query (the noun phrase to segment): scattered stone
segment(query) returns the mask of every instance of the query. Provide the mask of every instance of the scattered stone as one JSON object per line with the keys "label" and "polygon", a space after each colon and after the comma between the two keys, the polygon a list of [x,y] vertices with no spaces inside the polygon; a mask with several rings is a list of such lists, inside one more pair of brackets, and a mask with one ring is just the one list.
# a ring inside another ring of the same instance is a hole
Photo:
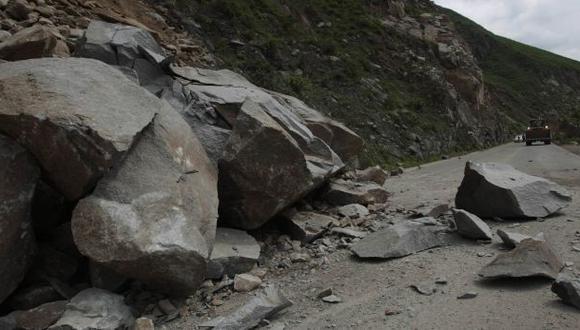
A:
{"label": "scattered stone", "polygon": [[260,256],[260,246],[255,239],[244,231],[227,228],[217,228],[216,236],[211,258],[210,263],[217,264],[209,268],[217,268],[222,271],[212,271],[208,277],[214,279],[220,279],[224,274],[230,277],[251,271]]}
{"label": "scattered stone", "polygon": [[149,318],[142,317],[137,319],[136,320],[134,326],[132,330],[155,330],[155,327],[153,322],[154,321]]}
{"label": "scattered stone", "polygon": [[301,253],[295,252],[291,254],[290,255],[290,260],[294,263],[309,262],[311,259],[310,255],[306,253]]}
{"label": "scattered stone", "polygon": [[0,134],[0,302],[10,295],[17,287],[24,277],[32,262],[32,256],[35,246],[35,242],[31,219],[31,212],[30,208],[37,181],[40,176],[40,172],[33,157],[15,142]]}
{"label": "scattered stone", "polygon": [[580,309],[580,277],[569,272],[562,272],[557,276],[556,280],[552,285],[551,290],[555,293],[566,303]]}
{"label": "scattered stone", "polygon": [[332,234],[333,233],[354,238],[363,238],[367,236],[367,233],[348,228],[344,228],[336,227],[331,229]]}
{"label": "scattered stone", "polygon": [[404,173],[404,169],[402,167],[398,167],[398,168],[391,171],[390,174],[392,176],[399,176],[403,174]]}
{"label": "scattered stone", "polygon": [[323,302],[335,304],[336,303],[341,303],[342,301],[343,300],[339,297],[333,294],[322,298],[321,298]]}
{"label": "scattered stone", "polygon": [[457,299],[472,299],[477,297],[478,295],[478,293],[476,292],[467,292],[457,297]]}
{"label": "scattered stone", "polygon": [[13,35],[10,32],[3,30],[0,29],[0,43],[1,43],[10,38]]}
{"label": "scattered stone", "polygon": [[477,255],[479,257],[492,257],[495,256],[491,253],[482,252],[478,252]]}
{"label": "scattered stone", "polygon": [[427,283],[423,283],[421,284],[414,285],[416,284],[414,284],[410,286],[412,288],[417,292],[423,295],[429,296],[433,294],[436,290],[434,287]]}
{"label": "scattered stone", "polygon": [[27,1],[23,0],[10,0],[7,5],[5,9],[6,14],[10,17],[14,19],[19,21],[23,21],[29,18],[29,16],[32,12],[32,8]]}
{"label": "scattered stone", "polygon": [[385,316],[391,316],[401,314],[401,311],[397,310],[393,310],[388,308],[386,309],[385,310]]}
{"label": "scattered stone", "polygon": [[70,56],[69,50],[61,35],[52,28],[42,25],[35,25],[21,30],[0,43],[0,58],[10,61],[16,61],[44,57],[66,57]]}
{"label": "scattered stone", "polygon": [[540,233],[534,237],[529,236],[517,233],[509,232],[504,231],[500,229],[497,230],[497,235],[501,238],[503,242],[507,247],[514,248],[524,240],[528,239],[532,239],[538,241],[545,241],[544,234]]}
{"label": "scattered stone", "polygon": [[569,268],[570,268],[575,265],[574,264],[573,262],[566,261],[568,262],[564,262],[564,267]]}
{"label": "scattered stone", "polygon": [[436,284],[444,285],[448,284],[448,282],[447,278],[442,277],[438,277],[435,281]]}
{"label": "scattered stone", "polygon": [[100,177],[111,168],[118,164],[138,136],[153,119],[160,106],[158,99],[127,79],[117,70],[96,60],[70,58],[66,59],[38,59],[4,63],[0,64],[0,83],[4,87],[0,92],[0,98],[4,100],[0,105],[0,131],[15,139],[35,156],[53,187],[70,200],[77,200],[92,190]]}
{"label": "scattered stone", "polygon": [[8,329],[31,330],[46,329],[59,320],[64,312],[68,302],[63,300],[59,301],[44,304],[30,310],[22,311],[15,311],[0,319],[0,329]]}
{"label": "scattered stone", "polygon": [[384,185],[385,181],[390,175],[379,166],[375,166],[362,170],[356,170],[356,180],[364,182],[373,182],[381,186]]}
{"label": "scattered stone", "polygon": [[468,212],[464,210],[453,209],[453,213],[457,230],[460,235],[464,237],[472,239],[487,240],[491,240],[493,235],[488,225],[477,216]]}
{"label": "scattered stone", "polygon": [[199,326],[202,329],[238,329],[242,330],[251,329],[259,325],[262,320],[270,318],[279,312],[291,306],[292,302],[285,297],[279,290],[272,286],[268,286],[263,293],[253,298],[241,307],[227,316],[221,316],[204,323]]}
{"label": "scattered stone", "polygon": [[332,288],[328,288],[320,292],[317,296],[317,298],[321,299],[329,296],[333,295],[333,291]]}
{"label": "scattered stone", "polygon": [[465,169],[465,176],[456,196],[455,204],[457,208],[466,210],[483,218],[497,217],[508,218],[529,217],[527,218],[545,217],[554,213],[569,205],[572,200],[572,194],[562,187],[548,180],[520,172],[508,165],[492,163],[480,163],[468,162]]}
{"label": "scattered stone", "polygon": [[405,221],[378,231],[367,236],[352,246],[353,253],[360,258],[376,258],[385,259],[402,257],[446,244],[441,232],[445,231],[447,227],[441,226],[431,226],[411,221]]}
{"label": "scattered stone", "polygon": [[237,274],[234,279],[234,290],[241,292],[249,292],[254,290],[258,288],[262,284],[262,280],[258,277],[250,274]]}
{"label": "scattered stone", "polygon": [[369,215],[370,213],[368,209],[364,206],[359,204],[348,204],[350,205],[345,205],[340,207],[336,209],[338,213],[339,214],[345,217],[351,218],[352,219],[356,219],[363,218]]}
{"label": "scattered stone", "polygon": [[576,246],[573,246],[572,249],[574,252],[580,252],[580,247]]}
{"label": "scattered stone", "polygon": [[523,241],[512,250],[506,253],[498,255],[491,263],[482,268],[479,274],[482,278],[489,279],[512,277],[515,278],[540,276],[555,279],[560,271],[563,267],[562,261],[552,251],[546,242],[528,239]]}
{"label": "scattered stone", "polygon": [[157,305],[161,311],[162,312],[166,315],[170,315],[177,312],[177,309],[173,303],[168,299],[163,299],[158,302]]}
{"label": "scattered stone", "polygon": [[372,182],[366,182],[362,183],[338,179],[330,182],[326,191],[321,198],[332,205],[340,205],[357,204],[366,205],[378,203],[385,203],[388,199],[390,195],[382,186]]}
{"label": "scattered stone", "polygon": [[310,243],[319,238],[330,228],[339,224],[337,220],[329,216],[313,212],[295,212],[288,211],[282,214],[282,216],[286,220],[283,224],[286,231],[295,239],[306,243]]}
{"label": "scattered stone", "polygon": [[58,330],[63,329],[75,330],[96,329],[110,329],[129,328],[133,325],[134,320],[129,307],[125,305],[123,296],[110,293],[101,289],[91,288],[83,291],[78,294],[67,304],[65,312],[62,316],[50,329]]}
{"label": "scattered stone", "polygon": [[417,216],[422,217],[428,217],[437,218],[446,213],[450,210],[449,204],[445,203],[441,204],[435,206],[431,204],[423,204],[419,206],[414,210]]}

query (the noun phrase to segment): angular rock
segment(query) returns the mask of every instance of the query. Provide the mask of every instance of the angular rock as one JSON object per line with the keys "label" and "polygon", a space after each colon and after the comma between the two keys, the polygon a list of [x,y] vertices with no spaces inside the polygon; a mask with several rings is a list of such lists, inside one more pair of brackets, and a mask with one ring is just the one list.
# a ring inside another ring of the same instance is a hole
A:
{"label": "angular rock", "polygon": [[576,275],[566,272],[562,272],[557,276],[556,280],[552,285],[551,290],[555,293],[566,303],[579,309],[580,309],[580,277]]}
{"label": "angular rock", "polygon": [[531,277],[545,277],[555,279],[560,271],[564,266],[561,260],[554,253],[546,242],[528,239],[523,241],[514,249],[506,253],[498,255],[492,262],[481,269],[479,275],[485,279],[506,278],[510,277],[514,278]]}
{"label": "angular rock", "polygon": [[336,219],[326,215],[314,212],[286,212],[281,215],[285,218],[284,227],[286,231],[290,234],[293,239],[299,240],[308,243],[314,241],[320,237],[330,228],[339,224]]}
{"label": "angular rock", "polygon": [[68,48],[62,39],[64,39],[60,34],[51,28],[43,25],[35,25],[21,30],[3,41],[0,45],[0,58],[10,61],[16,61],[44,57],[51,57],[55,56],[66,57],[70,55]]}
{"label": "angular rock", "polygon": [[428,204],[423,204],[419,206],[414,210],[418,217],[428,217],[437,218],[446,213],[450,210],[450,208],[449,204],[445,203],[437,205],[430,204],[426,203]]}
{"label": "angular rock", "polygon": [[245,304],[227,316],[221,316],[204,323],[199,326],[202,329],[235,329],[244,330],[251,329],[259,325],[262,320],[270,318],[279,312],[291,306],[292,302],[285,297],[279,290],[272,286],[267,286],[263,293],[258,296],[254,297]]}
{"label": "angular rock", "polygon": [[332,295],[326,296],[321,298],[321,300],[327,303],[333,303],[331,304],[340,303],[342,302],[342,298],[333,294]]}
{"label": "angular rock", "polygon": [[35,188],[40,172],[33,157],[25,150],[7,137],[0,135],[0,303],[16,289],[26,273],[31,263],[35,242],[30,216],[31,212],[30,208]]}
{"label": "angular rock", "polygon": [[390,175],[379,166],[375,166],[362,170],[356,170],[356,177],[357,181],[368,182],[373,182],[381,186],[386,182],[386,180]]}
{"label": "angular rock", "polygon": [[142,317],[137,319],[136,319],[133,330],[155,330],[155,326],[154,325],[153,320],[152,320],[148,318]]}
{"label": "angular rock", "polygon": [[114,329],[120,329],[129,328],[134,324],[134,319],[129,307],[125,305],[123,296],[110,293],[101,289],[91,288],[83,291],[73,297],[66,307],[65,311],[61,318],[53,325],[47,329],[56,330]]}
{"label": "angular rock", "polygon": [[464,237],[477,240],[491,240],[493,236],[492,232],[490,228],[485,222],[475,215],[468,212],[464,210],[453,209],[454,220],[459,234]]}
{"label": "angular rock", "polygon": [[158,112],[152,124],[142,132],[139,142],[132,148],[121,165],[101,180],[92,195],[80,201],[73,213],[72,228],[75,241],[82,254],[122,275],[139,280],[155,289],[177,295],[186,295],[194,292],[205,279],[207,263],[215,236],[218,200],[217,195],[217,175],[200,143],[182,118],[165,101],[158,101]]}
{"label": "angular rock", "polygon": [[357,257],[362,258],[388,259],[402,257],[418,252],[436,247],[442,246],[447,243],[441,233],[447,229],[443,226],[439,226],[427,225],[412,221],[405,221],[378,231],[367,236],[352,246],[351,250]]}
{"label": "angular rock", "polygon": [[350,237],[355,238],[363,238],[367,236],[367,233],[347,228],[344,228],[336,227],[331,229],[331,232],[341,235]]}
{"label": "angular rock", "polygon": [[329,175],[342,166],[339,159],[337,164],[324,162],[321,158],[320,162],[306,155],[296,140],[270,115],[264,110],[263,106],[249,100],[244,102],[236,118],[234,129],[219,165],[220,175],[219,185],[220,193],[220,217],[231,226],[247,229],[256,229],[289,205],[295,202],[317,186]]}
{"label": "angular rock", "polygon": [[7,300],[5,304],[13,310],[29,310],[44,304],[65,299],[61,294],[50,285],[46,284],[34,284],[36,285],[18,288]]}
{"label": "angular rock", "polygon": [[117,70],[101,62],[88,59],[37,59],[0,64],[0,116],[0,132],[10,136],[33,153],[40,164],[50,184],[70,200],[77,200],[93,189],[96,183],[109,169],[118,164],[138,136],[151,121],[160,105],[160,101],[126,78]]}
{"label": "angular rock", "polygon": [[244,231],[226,228],[217,228],[215,241],[211,255],[211,263],[217,264],[221,270],[219,276],[213,275],[209,278],[219,279],[225,274],[231,278],[238,274],[250,272],[257,262],[260,255],[261,248],[255,239]]}
{"label": "angular rock", "polygon": [[322,198],[329,203],[335,205],[357,204],[366,205],[378,203],[385,203],[388,199],[390,195],[386,190],[376,183],[368,182],[361,183],[339,179],[337,180],[332,180]]}
{"label": "angular rock", "polygon": [[369,215],[370,213],[368,209],[364,206],[359,204],[348,204],[350,205],[345,205],[340,207],[336,209],[337,213],[345,217],[351,218],[352,219],[356,219],[363,218]]}
{"label": "angular rock", "polygon": [[91,21],[76,51],[75,56],[89,58],[97,59],[109,64],[133,67],[136,58],[142,58],[146,52],[162,57],[163,51],[156,41],[150,33],[137,27],[108,23],[100,21]]}
{"label": "angular rock", "polygon": [[17,20],[22,21],[28,19],[29,15],[32,11],[32,7],[28,3],[27,1],[23,0],[10,0],[7,5],[5,9],[6,14],[10,17]]}
{"label": "angular rock", "polygon": [[66,308],[68,301],[64,300],[44,304],[30,310],[22,311],[15,311],[0,319],[0,329],[11,330],[11,329],[26,330],[31,330],[46,329],[56,322],[63,314]]}
{"label": "angular rock", "polygon": [[498,229],[496,234],[501,238],[503,242],[507,247],[514,248],[523,241],[527,239],[531,239],[539,241],[545,241],[544,234],[540,233],[534,237],[529,236],[517,233],[508,232]]}
{"label": "angular rock", "polygon": [[495,217],[505,218],[532,217],[545,217],[554,213],[569,205],[572,200],[572,194],[562,187],[548,180],[520,172],[508,165],[492,163],[481,163],[467,162],[465,170],[465,176],[457,193],[455,203],[457,208],[463,209],[482,217],[490,218]]}
{"label": "angular rock", "polygon": [[258,288],[262,284],[262,280],[258,277],[250,274],[239,274],[234,277],[234,290],[240,292],[247,292],[252,291]]}

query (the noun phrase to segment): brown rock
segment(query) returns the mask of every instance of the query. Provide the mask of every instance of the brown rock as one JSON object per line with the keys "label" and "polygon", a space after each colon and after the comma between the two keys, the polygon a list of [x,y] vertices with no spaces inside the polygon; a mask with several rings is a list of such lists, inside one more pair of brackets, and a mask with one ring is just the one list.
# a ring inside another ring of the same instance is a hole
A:
{"label": "brown rock", "polygon": [[67,57],[71,55],[66,44],[55,30],[49,27],[41,25],[33,25],[33,26],[23,29],[0,43],[0,58],[10,61],[16,61],[35,58],[46,57],[52,57],[54,56]]}
{"label": "brown rock", "polygon": [[390,175],[379,166],[371,167],[363,170],[356,170],[356,180],[365,182],[373,182],[381,186],[384,185],[385,181]]}
{"label": "brown rock", "polygon": [[59,300],[61,301],[50,302],[29,310],[23,311],[16,311],[11,313],[4,317],[0,318],[0,329],[38,330],[48,328],[60,318],[64,312],[68,302],[65,300]]}
{"label": "brown rock", "polygon": [[327,189],[322,198],[329,203],[335,205],[340,205],[357,204],[366,205],[378,203],[385,203],[388,199],[390,195],[386,190],[377,184],[372,182],[367,182],[361,183],[339,179],[331,181]]}
{"label": "brown rock", "polygon": [[10,17],[19,21],[26,20],[28,16],[32,11],[32,9],[28,2],[24,0],[10,0],[5,10],[6,14]]}

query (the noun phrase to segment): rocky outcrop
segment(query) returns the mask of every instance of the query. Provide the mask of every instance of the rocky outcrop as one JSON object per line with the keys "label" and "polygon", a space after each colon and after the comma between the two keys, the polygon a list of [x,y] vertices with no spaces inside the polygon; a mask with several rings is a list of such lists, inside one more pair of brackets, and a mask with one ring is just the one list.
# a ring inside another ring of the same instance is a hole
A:
{"label": "rocky outcrop", "polygon": [[0,135],[0,303],[13,292],[24,277],[31,263],[35,244],[30,215],[30,208],[35,188],[40,172],[32,156],[17,144],[4,136]]}
{"label": "rocky outcrop", "polygon": [[141,138],[128,154],[121,165],[102,179],[92,195],[80,201],[73,214],[72,228],[76,244],[82,254],[122,275],[140,280],[157,289],[177,295],[184,295],[194,292],[205,278],[206,266],[213,243],[217,218],[217,176],[201,145],[181,117],[163,101],[157,101],[158,113],[150,126],[142,132]]}
{"label": "rocky outcrop", "polygon": [[99,329],[126,329],[131,327],[135,321],[129,307],[123,302],[123,296],[113,294],[103,290],[93,288],[84,290],[71,299],[67,306],[61,318],[53,325],[48,329],[55,330],[67,329],[72,330]]}
{"label": "rocky outcrop", "polygon": [[101,62],[87,59],[34,59],[0,64],[0,115],[0,132],[15,139],[36,157],[48,181],[70,200],[77,200],[91,191],[97,182],[109,169],[118,164],[142,131],[152,120],[159,103],[157,99],[127,79],[117,70]]}
{"label": "rocky outcrop", "polygon": [[465,176],[457,193],[455,201],[457,208],[463,209],[482,217],[518,218],[533,217],[545,217],[554,213],[567,206],[572,200],[572,195],[564,188],[548,180],[520,172],[508,165],[492,163],[480,163],[468,162],[465,168]]}

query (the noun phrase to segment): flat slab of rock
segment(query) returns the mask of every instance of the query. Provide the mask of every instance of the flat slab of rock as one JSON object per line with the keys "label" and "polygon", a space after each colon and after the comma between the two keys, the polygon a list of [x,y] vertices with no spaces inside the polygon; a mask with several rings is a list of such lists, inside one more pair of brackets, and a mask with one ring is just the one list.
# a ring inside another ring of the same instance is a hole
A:
{"label": "flat slab of rock", "polygon": [[71,58],[67,59],[46,58],[4,63],[0,65],[0,132],[12,137],[35,156],[50,184],[70,200],[77,200],[91,191],[99,179],[122,159],[137,137],[152,120],[161,101],[129,80],[117,70],[99,61],[88,59]]}
{"label": "flat slab of rock", "polygon": [[551,290],[555,293],[566,303],[580,309],[580,277],[576,275],[567,272],[563,272],[558,275],[555,282],[552,285]]}
{"label": "flat slab of rock", "polygon": [[442,233],[447,227],[441,226],[427,225],[412,221],[405,221],[378,231],[367,236],[352,246],[351,250],[358,258],[365,258],[386,259],[403,257],[412,254],[429,249],[445,245],[446,241]]}
{"label": "flat slab of rock", "polygon": [[22,311],[15,311],[0,319],[0,329],[4,329],[9,330],[13,329],[26,330],[35,330],[48,328],[60,319],[64,312],[68,303],[66,300],[62,300],[44,304],[30,310]]}
{"label": "flat slab of rock", "polygon": [[262,320],[270,318],[279,312],[291,306],[292,302],[285,297],[279,290],[272,286],[267,286],[263,293],[253,298],[229,315],[225,316],[221,316],[204,323],[199,326],[202,329],[242,329],[240,330],[252,329],[257,326]]}
{"label": "flat slab of rock", "polygon": [[330,216],[314,212],[309,212],[305,211],[303,212],[286,212],[281,216],[285,218],[283,226],[293,239],[302,241],[308,243],[317,239],[323,235],[323,233],[332,227],[339,224],[337,220]]}
{"label": "flat slab of rock", "polygon": [[529,175],[521,172],[508,165],[493,163],[481,163],[467,162],[465,170],[465,176],[456,196],[455,203],[457,208],[466,210],[480,217],[489,218],[495,217],[506,218],[529,218],[546,217],[569,205],[572,200],[572,194],[564,188],[546,179]]}
{"label": "flat slab of rock", "polygon": [[462,236],[467,238],[479,240],[492,240],[493,235],[491,229],[485,222],[475,215],[463,210],[453,209],[454,220],[457,228],[458,233]]}
{"label": "flat slab of rock", "polygon": [[479,275],[485,279],[508,278],[537,277],[546,277],[551,279],[555,279],[560,271],[564,266],[559,257],[554,253],[546,242],[538,241],[532,239],[528,239],[523,241],[512,250],[506,253],[498,255],[492,262],[481,269]]}
{"label": "flat slab of rock", "polygon": [[31,222],[31,205],[37,181],[40,175],[40,171],[32,155],[12,140],[0,134],[0,302],[10,295],[17,287],[24,277],[31,264],[35,243],[34,233]]}
{"label": "flat slab of rock", "polygon": [[72,298],[62,316],[56,323],[49,328],[51,330],[75,330],[98,329],[119,329],[130,328],[134,322],[134,318],[129,307],[125,305],[123,296],[115,294],[99,289],[92,288],[82,291]]}
{"label": "flat slab of rock", "polygon": [[216,264],[211,267],[219,269],[218,274],[214,274],[209,278],[219,279],[225,274],[231,278],[238,274],[249,272],[255,265],[259,258],[261,249],[257,241],[251,236],[244,231],[227,228],[217,228],[216,236],[210,261],[211,264]]}
{"label": "flat slab of rock", "polygon": [[366,205],[378,203],[385,203],[388,199],[390,195],[383,187],[373,182],[357,182],[338,179],[331,181],[325,193],[323,194],[322,199],[333,205],[340,205],[357,204]]}
{"label": "flat slab of rock", "polygon": [[507,247],[514,248],[523,241],[527,239],[531,239],[539,241],[545,241],[544,234],[540,233],[534,237],[517,233],[504,231],[505,230],[498,229],[497,234],[503,242]]}
{"label": "flat slab of rock", "polygon": [[217,187],[217,173],[207,157],[203,148],[187,124],[166,102],[158,100],[159,111],[151,125],[142,132],[139,142],[132,148],[120,166],[106,175],[98,184],[92,195],[80,201],[74,211],[71,225],[75,242],[80,252],[94,261],[130,279],[137,279],[154,289],[168,293],[181,296],[193,293],[205,279],[207,264],[215,236],[218,204]]}

